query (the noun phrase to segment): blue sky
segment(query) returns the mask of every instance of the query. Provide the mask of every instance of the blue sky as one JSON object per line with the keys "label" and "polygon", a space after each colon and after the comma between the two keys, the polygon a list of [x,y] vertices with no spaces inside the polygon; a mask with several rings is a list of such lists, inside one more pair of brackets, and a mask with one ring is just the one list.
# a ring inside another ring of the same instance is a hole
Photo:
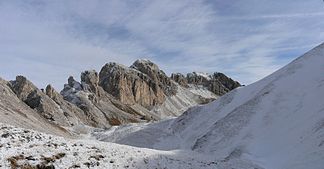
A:
{"label": "blue sky", "polygon": [[155,62],[168,73],[175,72],[185,73],[194,71],[211,72],[222,72],[245,84],[249,84],[271,73],[322,42],[324,38],[324,4],[322,0],[284,0],[280,1],[268,0],[204,0],[57,0],[53,1],[27,0],[0,0],[0,77],[10,80],[14,79],[16,75],[24,75],[40,87],[44,87],[49,83],[54,85],[56,89],[61,90],[69,75],[73,75],[78,79],[82,71],[90,69],[99,70],[106,62],[117,62],[128,65],[140,58],[146,58]]}

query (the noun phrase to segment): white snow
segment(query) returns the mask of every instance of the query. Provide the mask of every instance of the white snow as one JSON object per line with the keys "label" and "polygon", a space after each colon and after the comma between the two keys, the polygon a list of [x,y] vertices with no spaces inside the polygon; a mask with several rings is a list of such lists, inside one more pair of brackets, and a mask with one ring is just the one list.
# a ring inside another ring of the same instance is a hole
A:
{"label": "white snow", "polygon": [[208,73],[200,72],[191,72],[193,73],[189,73],[188,76],[199,76],[203,77],[208,80],[212,79],[211,78],[209,74]]}
{"label": "white snow", "polygon": [[[156,168],[157,169],[193,169],[200,168],[213,169],[217,168],[217,163],[210,158],[193,152],[181,151],[160,151],[141,148],[138,148],[110,143],[101,142],[93,140],[68,140],[64,138],[45,134],[30,130],[5,125],[0,123],[0,168],[28,167],[34,167],[38,165],[48,166],[52,166],[56,168],[90,168],[105,169],[110,168],[115,169],[119,168],[148,169]],[[240,162],[244,164],[246,162],[242,161]],[[221,165],[226,165],[225,163]]]}
{"label": "white snow", "polygon": [[210,80],[209,74],[208,73],[200,72],[194,72],[194,74],[198,75],[196,76],[201,76],[207,79],[208,80]]}
{"label": "white snow", "polygon": [[201,96],[205,98],[210,98],[215,99],[219,97],[220,96],[218,96],[212,92],[207,89],[206,87],[199,85],[198,86],[196,85],[189,84],[189,88],[187,89],[191,90],[189,91],[197,95]]}
{"label": "white snow", "polygon": [[199,105],[202,100],[205,99],[214,99],[218,98],[218,96],[202,86],[190,85],[189,88],[185,88],[180,86],[181,85],[176,84],[177,86],[177,91],[176,95],[170,96],[166,98],[165,102],[161,105],[155,106],[152,111],[161,116],[161,119],[164,119],[172,117],[177,117],[179,116],[185,111],[189,108],[195,106]]}

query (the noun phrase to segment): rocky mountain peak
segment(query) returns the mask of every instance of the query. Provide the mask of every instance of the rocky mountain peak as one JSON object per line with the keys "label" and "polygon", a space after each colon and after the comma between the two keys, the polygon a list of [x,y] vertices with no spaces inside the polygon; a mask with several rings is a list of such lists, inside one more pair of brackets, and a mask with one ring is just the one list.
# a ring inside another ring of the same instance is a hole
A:
{"label": "rocky mountain peak", "polygon": [[114,96],[124,104],[132,105],[137,103],[147,108],[150,108],[155,105],[163,103],[165,99],[165,95],[159,86],[159,83],[156,78],[154,80],[146,74],[135,69],[124,66],[119,64],[113,63],[107,63],[101,70],[99,74],[99,84],[105,91]]}
{"label": "rocky mountain peak", "polygon": [[145,59],[138,59],[140,60],[136,60],[130,67],[140,71],[141,72],[146,73],[144,74],[150,75],[154,72],[155,73],[163,73],[164,75],[164,72],[159,69],[158,65],[157,65],[149,60]]}
{"label": "rocky mountain peak", "polygon": [[81,73],[81,82],[82,86],[84,89],[85,90],[89,91],[97,95],[99,94],[98,88],[99,84],[99,77],[98,73],[94,70],[89,70],[91,71],[85,71]]}
{"label": "rocky mountain peak", "polygon": [[30,93],[35,91],[35,89],[38,89],[29,81],[28,81],[26,77],[22,76],[16,76],[16,79],[14,81],[10,81],[10,86],[11,88],[18,97],[19,98],[23,100],[27,99],[28,98]]}
{"label": "rocky mountain peak", "polygon": [[57,97],[58,94],[53,87],[49,84],[49,85],[46,86],[45,91],[46,95],[50,97],[51,98]]}
{"label": "rocky mountain peak", "polygon": [[207,82],[211,79],[210,78],[206,73],[202,73],[192,72],[193,73],[188,73],[187,76],[188,83],[198,85],[202,85],[206,83],[209,83]]}
{"label": "rocky mountain peak", "polygon": [[75,80],[73,76],[69,76],[68,80],[68,84],[66,84],[65,83],[65,87],[67,85],[67,87],[73,88],[77,90],[82,90],[82,87],[80,83]]}
{"label": "rocky mountain peak", "polygon": [[145,59],[138,59],[140,60],[136,60],[131,67],[147,75],[148,76],[161,87],[165,94],[168,96],[174,95],[176,92],[176,88],[174,84],[172,83],[171,78],[170,78],[165,74],[163,70],[159,69],[159,67],[154,63],[149,60]]}
{"label": "rocky mountain peak", "polygon": [[170,96],[176,94],[176,87],[171,80],[157,65],[152,62],[148,60],[136,60],[134,64],[129,67],[124,66],[116,63],[107,63],[101,70],[99,74],[99,84],[105,91],[114,96],[123,103],[132,105],[136,103],[141,105],[149,109],[156,105],[162,104],[165,100],[166,96]]}
{"label": "rocky mountain peak", "polygon": [[216,72],[213,74],[209,76],[213,79],[215,79],[221,82],[224,86],[230,90],[232,90],[236,88],[241,86],[241,84],[239,82],[235,81],[231,78],[222,73],[218,72]]}
{"label": "rocky mountain peak", "polygon": [[186,77],[182,74],[180,73],[176,73],[171,75],[171,79],[173,80],[183,87],[189,87],[188,85],[192,84],[190,85],[202,86],[206,88],[210,91],[219,96],[223,95],[228,92],[242,85],[239,82],[235,81],[224,74],[222,73],[216,72],[210,75],[206,73],[196,72],[191,72],[193,73],[188,73]]}

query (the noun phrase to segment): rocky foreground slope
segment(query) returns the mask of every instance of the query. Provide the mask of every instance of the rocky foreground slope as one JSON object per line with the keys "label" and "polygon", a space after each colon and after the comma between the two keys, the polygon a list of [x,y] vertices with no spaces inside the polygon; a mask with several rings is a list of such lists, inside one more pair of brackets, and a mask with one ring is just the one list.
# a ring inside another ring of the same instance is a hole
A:
{"label": "rocky foreground slope", "polygon": [[[161,120],[165,118],[178,116],[190,107],[200,104],[205,104],[217,98],[219,95],[201,84],[189,84],[184,87],[169,77],[155,64],[148,60],[137,60],[134,64],[129,67],[115,63],[109,63],[103,66],[99,73],[93,70],[81,72],[81,82],[76,81],[73,77],[69,77],[67,84],[64,85],[64,89],[59,93],[50,84],[45,89],[38,89],[33,83],[23,76],[17,76],[15,80],[11,81],[0,80],[1,97],[0,101],[1,115],[0,122],[47,132],[53,134],[75,136],[86,133],[90,127],[99,128],[108,128],[112,126],[130,123],[144,122]],[[237,85],[238,83],[234,81],[230,83]],[[228,83],[225,80],[220,82]],[[219,85],[223,88],[223,83]]]}
{"label": "rocky foreground slope", "polygon": [[[271,169],[324,169],[324,104],[323,100],[324,92],[324,44],[321,44],[278,71],[263,79],[251,85],[236,89],[213,102],[203,106],[198,106],[190,109],[176,119],[169,120],[154,124],[142,125],[132,125],[117,127],[107,131],[94,133],[95,138],[104,141],[108,141],[142,147],[164,150],[190,150],[212,156],[216,160],[224,159],[230,161],[235,159],[248,160],[260,168]],[[249,167],[240,166],[239,169],[244,169]]]}
{"label": "rocky foreground slope", "polygon": [[223,160],[216,161],[209,156],[189,151],[162,151],[139,148],[128,146],[83,139],[84,140],[72,140],[21,128],[5,125],[0,123],[0,168],[10,169],[72,169],[76,168],[87,169],[89,168],[94,169],[201,169],[241,169],[240,167],[252,169],[261,169],[247,161],[238,159],[229,161]]}

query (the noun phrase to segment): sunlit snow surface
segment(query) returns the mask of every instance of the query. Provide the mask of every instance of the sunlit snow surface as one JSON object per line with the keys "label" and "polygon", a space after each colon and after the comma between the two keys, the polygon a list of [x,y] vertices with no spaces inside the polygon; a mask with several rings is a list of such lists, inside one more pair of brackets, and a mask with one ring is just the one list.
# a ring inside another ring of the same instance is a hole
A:
{"label": "sunlit snow surface", "polygon": [[211,157],[188,151],[164,151],[152,150],[144,148],[139,148],[111,143],[101,142],[93,140],[70,140],[55,136],[49,135],[34,131],[0,124],[0,168],[31,167],[38,166],[60,168],[83,168],[120,169],[128,168],[139,169],[197,169],[201,168],[212,169],[231,169],[242,165],[246,168],[253,169],[257,166],[252,165],[247,161],[237,159],[230,163],[227,161],[214,161]]}

